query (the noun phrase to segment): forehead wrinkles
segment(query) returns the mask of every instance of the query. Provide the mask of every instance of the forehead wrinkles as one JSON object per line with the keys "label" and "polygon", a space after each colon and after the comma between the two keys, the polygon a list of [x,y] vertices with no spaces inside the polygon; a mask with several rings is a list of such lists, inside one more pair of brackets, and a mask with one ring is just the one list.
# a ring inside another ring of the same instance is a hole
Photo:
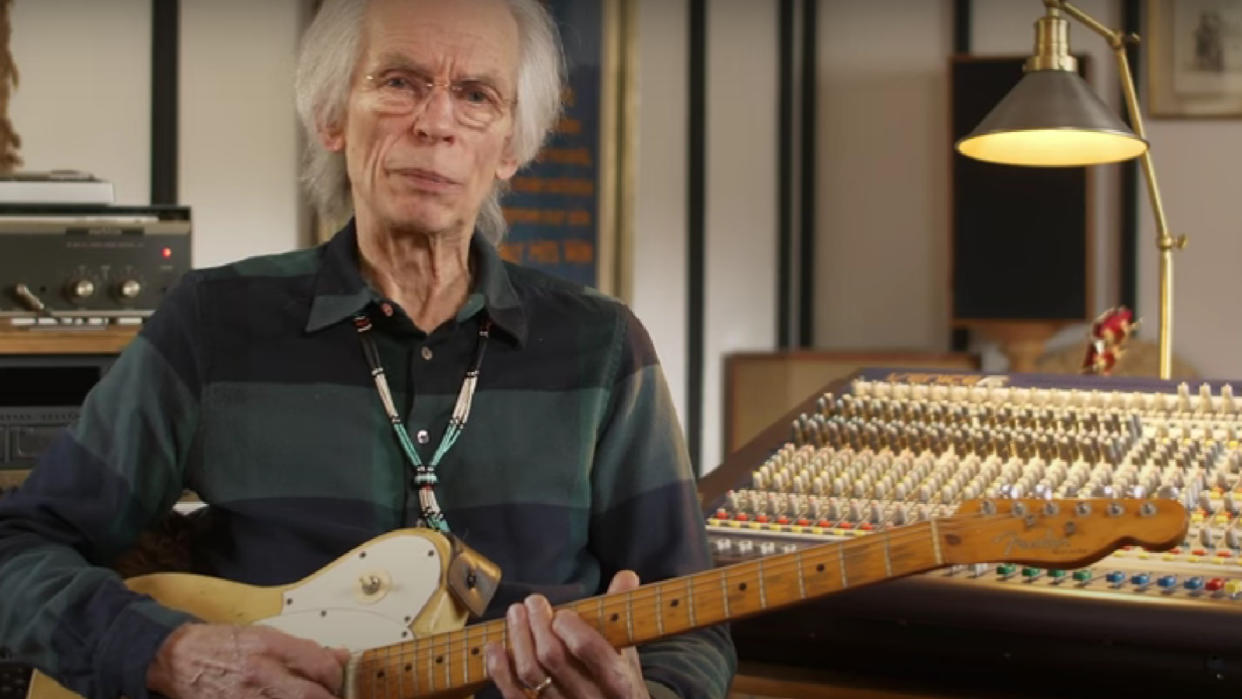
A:
{"label": "forehead wrinkles", "polygon": [[470,7],[476,3],[451,0],[448,12],[443,5],[435,5],[428,13],[419,9],[428,7],[427,3],[373,3],[367,16],[362,44],[360,67],[363,71],[386,67],[412,67],[440,74],[448,72],[452,78],[488,76],[510,85],[515,85],[519,52],[516,22],[506,8],[502,7],[503,19],[494,12],[480,12]]}

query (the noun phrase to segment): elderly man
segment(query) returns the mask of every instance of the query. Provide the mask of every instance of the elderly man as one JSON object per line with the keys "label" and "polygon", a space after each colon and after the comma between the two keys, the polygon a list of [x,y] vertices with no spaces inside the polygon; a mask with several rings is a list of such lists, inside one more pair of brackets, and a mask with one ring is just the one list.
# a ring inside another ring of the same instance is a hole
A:
{"label": "elderly man", "polygon": [[505,576],[488,614],[506,616],[509,645],[486,648],[487,672],[504,697],[722,696],[735,663],[726,631],[713,628],[618,652],[579,618],[549,605],[602,592],[693,571],[709,564],[687,459],[650,341],[629,310],[612,300],[500,260],[492,245],[504,231],[497,198],[506,180],[534,155],[557,114],[561,59],[554,26],[536,0],[330,0],[308,31],[298,69],[299,112],[316,145],[306,177],[322,211],[353,216],[332,241],[317,249],[255,259],[188,275],[84,403],[81,420],[56,442],[20,492],[0,502],[0,642],[84,696],[327,697],[340,692],[346,654],[266,628],[207,624],[128,591],[107,565],[170,507],[186,486],[210,505],[197,515],[190,535],[195,571],[253,584],[283,584],[303,578],[362,542],[395,528],[418,525],[448,530],[500,565]]}

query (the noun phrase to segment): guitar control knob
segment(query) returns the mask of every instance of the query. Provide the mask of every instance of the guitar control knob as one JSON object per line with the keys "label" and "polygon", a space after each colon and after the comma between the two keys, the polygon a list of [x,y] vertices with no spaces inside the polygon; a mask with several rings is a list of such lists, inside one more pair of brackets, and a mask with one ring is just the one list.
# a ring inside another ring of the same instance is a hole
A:
{"label": "guitar control knob", "polygon": [[77,279],[69,283],[66,290],[68,298],[73,301],[79,301],[87,299],[94,295],[95,291],[95,285],[90,279]]}
{"label": "guitar control knob", "polygon": [[124,279],[117,287],[117,291],[120,297],[126,299],[135,299],[142,291],[142,286],[140,282],[134,279]]}

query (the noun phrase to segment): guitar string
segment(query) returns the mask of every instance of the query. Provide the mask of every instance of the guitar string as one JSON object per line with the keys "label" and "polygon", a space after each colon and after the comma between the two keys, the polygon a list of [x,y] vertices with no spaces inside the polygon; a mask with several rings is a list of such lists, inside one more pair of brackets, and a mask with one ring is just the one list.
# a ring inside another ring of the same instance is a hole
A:
{"label": "guitar string", "polygon": [[[668,580],[645,585],[631,592],[591,597],[562,605],[557,609],[600,606],[609,611],[623,606],[633,618],[639,613],[647,614],[646,610],[632,611],[634,605],[645,605],[657,596],[656,586],[677,587],[679,591],[689,588],[689,597],[709,591],[714,593],[734,582],[751,580],[759,571],[753,560],[714,570],[701,571],[689,576],[694,582],[670,585]],[[763,578],[789,573],[800,566],[820,564],[821,560],[833,563],[833,570],[838,570],[839,559],[854,561],[876,553],[872,549],[877,540],[870,536],[839,542],[828,543],[794,552],[764,558],[772,562],[762,567]],[[470,647],[469,639],[462,638],[464,629],[420,638],[384,647],[385,649],[398,648],[397,659],[418,658],[419,654],[429,651],[450,655]],[[936,520],[940,533],[955,533],[964,528],[995,520],[1016,518],[1012,513],[983,514],[974,513]],[[932,528],[929,522],[916,525],[918,531],[901,531],[906,528],[877,530],[877,534],[888,531],[890,547],[928,538]],[[465,628],[484,630],[485,640],[492,640],[493,634],[503,634],[504,620],[492,620]],[[365,658],[368,651],[361,651],[357,667],[363,669],[385,664],[384,659]],[[441,636],[449,637],[440,641],[433,640]]]}

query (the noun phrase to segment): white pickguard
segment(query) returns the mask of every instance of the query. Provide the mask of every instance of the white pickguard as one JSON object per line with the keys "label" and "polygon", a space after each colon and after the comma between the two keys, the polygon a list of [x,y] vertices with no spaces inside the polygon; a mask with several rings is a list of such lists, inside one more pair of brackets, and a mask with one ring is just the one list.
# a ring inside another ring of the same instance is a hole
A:
{"label": "white pickguard", "polygon": [[[289,588],[284,595],[282,614],[254,622],[331,647],[345,647],[354,652],[405,641],[411,640],[410,623],[421,611],[439,587],[442,564],[439,552],[431,542],[419,536],[400,536],[380,540],[357,551],[298,586]],[[373,587],[378,580],[378,590],[368,595],[366,584],[369,580]]]}

